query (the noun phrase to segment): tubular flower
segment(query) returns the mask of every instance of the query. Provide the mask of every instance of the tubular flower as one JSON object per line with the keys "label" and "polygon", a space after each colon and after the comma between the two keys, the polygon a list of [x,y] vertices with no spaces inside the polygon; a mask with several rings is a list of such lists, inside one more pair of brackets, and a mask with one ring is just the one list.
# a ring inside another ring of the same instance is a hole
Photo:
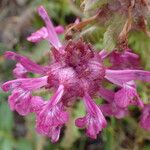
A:
{"label": "tubular flower", "polygon": [[[135,54],[130,50],[132,49],[125,49],[120,52],[116,50],[115,50],[108,54],[105,50],[104,50],[99,53],[101,56],[105,58],[108,57],[111,64],[111,67],[109,68],[117,70],[120,69],[131,69],[140,68],[140,63],[139,56]],[[129,105],[136,105],[142,108],[143,106],[143,102],[141,101],[139,96],[136,90],[136,85],[134,81],[130,81],[123,85],[123,87],[114,94],[114,98],[115,102],[119,107],[123,107],[124,108],[128,106]]]}
{"label": "tubular flower", "polygon": [[2,88],[4,91],[8,91],[11,90],[12,92],[8,99],[11,110],[15,110],[21,115],[27,115],[30,111],[31,113],[31,106],[30,108],[31,103],[31,99],[32,97],[31,92],[34,90],[36,90],[43,86],[47,85],[47,76],[44,76],[40,78],[33,78],[35,79],[27,78],[20,78],[15,80],[9,81],[3,84]]}
{"label": "tubular flower", "polygon": [[84,101],[87,113],[87,115],[86,116],[82,118],[78,118],[75,122],[76,126],[81,127],[79,128],[84,128],[85,126],[86,130],[86,135],[94,139],[98,138],[97,137],[97,134],[104,128],[106,127],[106,123],[107,124],[105,119],[100,109],[94,102],[88,94],[85,94]]}
{"label": "tubular flower", "polygon": [[68,120],[68,113],[64,111],[64,107],[62,103],[63,102],[60,102],[62,97],[64,93],[64,86],[62,85],[60,85],[58,89],[54,95],[51,99],[51,100],[44,104],[39,111],[36,111],[37,118],[36,123],[36,128],[39,133],[46,135],[52,139],[52,142],[56,142],[59,139],[60,131],[62,127]]}
{"label": "tubular flower", "polygon": [[127,107],[129,105],[136,105],[142,108],[144,106],[143,103],[140,98],[136,90],[136,88],[134,82],[130,81],[132,82],[129,82],[123,85],[123,88],[122,88],[115,93],[114,99],[117,105],[121,107]]}
{"label": "tubular flower", "polygon": [[109,90],[102,87],[100,87],[99,93],[100,97],[101,97],[107,101],[107,103],[103,104],[102,104],[99,106],[102,112],[105,116],[113,116],[119,119],[124,117],[128,114],[128,110],[127,107],[123,107],[123,108],[118,106],[115,102],[114,96],[115,98],[115,92]]}
{"label": "tubular flower", "polygon": [[134,68],[138,69],[140,65],[140,63],[139,56],[131,51],[131,49],[126,49],[120,52],[116,50],[113,51],[109,54],[108,54],[107,58],[108,56],[111,64],[112,64],[111,68],[114,69],[127,69],[125,68],[136,69]]}
{"label": "tubular flower", "polygon": [[[46,27],[42,27],[42,28],[35,32],[31,34],[32,35],[28,37],[27,40],[31,42],[35,43],[39,42],[43,40],[48,40],[48,32]],[[63,26],[58,25],[60,26],[55,27],[55,30],[57,34],[61,34],[65,31],[64,30]]]}
{"label": "tubular flower", "polygon": [[[45,9],[41,6],[37,9],[39,14],[45,22],[47,33],[47,39],[51,45],[51,49],[53,60],[48,66],[41,66],[32,61],[26,57],[20,55],[13,52],[6,52],[5,56],[9,59],[14,60],[21,64],[26,71],[26,73],[31,72],[42,76],[38,78],[25,78],[21,77],[22,73],[21,71],[20,75],[18,79],[6,82],[1,86],[4,91],[12,90],[12,93],[9,99],[10,106],[12,110],[16,110],[20,115],[26,115],[31,112],[36,113],[36,128],[39,133],[46,135],[51,138],[51,142],[57,142],[61,131],[61,129],[68,120],[68,113],[66,112],[66,108],[70,102],[74,101],[78,98],[83,99],[87,114],[82,118],[78,118],[76,121],[76,125],[81,128],[86,127],[86,134],[90,137],[95,139],[101,130],[106,127],[106,121],[103,115],[112,115],[118,118],[120,118],[126,114],[126,108],[123,108],[122,104],[118,106],[114,102],[114,93],[110,101],[108,101],[104,92],[100,93],[101,89],[101,85],[102,81],[108,81],[122,88],[130,82],[136,80],[140,80],[150,82],[150,72],[148,71],[125,69],[116,70],[108,69],[104,66],[103,61],[104,57],[94,50],[92,46],[88,43],[86,43],[82,40],[71,40],[61,43],[56,32],[54,27]],[[45,101],[40,97],[36,96],[32,96],[32,92],[41,88],[51,89],[56,92],[49,101]],[[107,111],[100,106],[97,105],[94,101],[94,96],[102,95],[103,98],[105,98],[109,105],[107,105],[110,111]],[[132,88],[128,88],[128,92],[136,95]],[[116,113],[119,109],[120,114]],[[39,34],[37,34],[37,39],[39,38]],[[123,110],[123,115],[121,114]],[[36,33],[35,38],[36,40]],[[115,109],[116,111],[112,110]]]}

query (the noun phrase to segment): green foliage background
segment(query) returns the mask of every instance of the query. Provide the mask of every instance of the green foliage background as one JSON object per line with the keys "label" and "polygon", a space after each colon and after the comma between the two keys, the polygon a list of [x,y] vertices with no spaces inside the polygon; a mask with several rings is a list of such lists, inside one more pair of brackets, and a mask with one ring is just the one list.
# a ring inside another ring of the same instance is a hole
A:
{"label": "green foliage background", "polygon": [[[140,128],[138,124],[140,113],[138,109],[133,107],[129,108],[131,112],[129,116],[121,120],[119,120],[112,118],[108,118],[108,127],[99,135],[98,139],[94,141],[87,138],[82,130],[77,129],[74,124],[74,119],[85,114],[82,102],[77,103],[70,111],[70,121],[63,131],[60,141],[56,144],[51,144],[50,140],[47,138],[37,134],[34,129],[35,122],[35,118],[32,114],[26,117],[20,117],[17,113],[11,112],[8,106],[7,98],[10,93],[3,93],[0,88],[0,150],[71,150],[119,150],[150,150],[150,133]],[[65,25],[73,22],[76,17],[87,17],[82,11],[79,6],[80,2],[79,0],[75,2],[78,5],[74,5],[71,0],[26,0],[21,4],[21,0],[17,0],[16,3],[8,1],[5,1],[1,7],[0,18],[0,29],[1,33],[0,40],[0,84],[10,79],[13,79],[12,70],[15,66],[15,62],[4,59],[3,53],[7,50],[14,51],[27,56],[40,64],[45,64],[50,59],[47,55],[49,48],[48,43],[44,41],[35,45],[28,42],[25,39],[29,33],[41,27],[43,23],[39,16],[35,12],[37,6],[44,5],[48,11],[55,24]],[[115,21],[109,26],[100,26],[96,24],[85,29],[79,34],[82,36],[88,41],[94,44],[95,47],[100,50],[106,48],[110,50],[115,47],[115,32],[119,25],[117,15]],[[141,64],[144,69],[150,70],[150,38],[141,32],[131,32],[129,36],[129,45],[134,51],[140,55],[141,59]],[[149,104],[150,94],[149,89],[150,85],[141,83],[138,90],[144,102]],[[47,99],[50,95],[44,91],[41,91],[38,93]],[[108,1],[104,0],[100,4],[106,3]],[[14,21],[14,15],[18,20]],[[12,13],[15,8],[16,12]]]}

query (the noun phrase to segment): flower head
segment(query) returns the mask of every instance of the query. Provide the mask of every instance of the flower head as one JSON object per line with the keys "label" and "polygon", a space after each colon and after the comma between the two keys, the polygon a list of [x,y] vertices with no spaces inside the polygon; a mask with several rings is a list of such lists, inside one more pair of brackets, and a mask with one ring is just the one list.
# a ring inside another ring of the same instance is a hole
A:
{"label": "flower head", "polygon": [[[9,99],[10,106],[12,110],[16,110],[20,115],[26,115],[31,112],[36,113],[36,128],[39,133],[46,135],[51,138],[51,142],[57,142],[59,138],[61,129],[68,120],[68,114],[65,109],[70,101],[76,101],[77,98],[83,99],[87,114],[82,118],[78,118],[76,121],[76,125],[82,128],[86,128],[86,134],[90,137],[95,139],[101,130],[106,127],[106,121],[104,115],[109,116],[113,116],[120,118],[127,114],[127,107],[130,103],[134,104],[133,99],[135,98],[139,100],[136,90],[133,86],[126,86],[135,80],[141,80],[146,82],[150,82],[150,72],[146,71],[128,68],[119,68],[118,70],[105,66],[103,62],[106,56],[105,50],[102,54],[95,51],[91,44],[87,43],[80,39],[76,40],[72,39],[63,43],[61,43],[54,27],[45,9],[41,5],[38,9],[39,14],[45,22],[45,27],[38,32],[31,35],[31,37],[37,41],[43,39],[48,40],[51,46],[51,54],[54,60],[47,66],[40,66],[26,57],[12,52],[6,52],[5,56],[9,59],[17,61],[23,68],[18,68],[22,71],[15,70],[17,79],[3,83],[2,89],[7,92],[11,89],[12,93]],[[51,90],[55,92],[49,101],[45,101],[40,97],[36,96],[32,96],[32,92],[41,88],[43,88]],[[116,93],[111,93],[101,89],[102,81],[108,81],[122,89]],[[103,105],[99,106],[93,101],[94,97],[99,95],[108,101],[105,106]],[[31,72],[42,76],[38,78],[28,78],[28,76],[24,77],[24,72],[21,70],[24,68],[26,76],[28,72]],[[123,98],[119,98],[121,94],[123,94]]]}

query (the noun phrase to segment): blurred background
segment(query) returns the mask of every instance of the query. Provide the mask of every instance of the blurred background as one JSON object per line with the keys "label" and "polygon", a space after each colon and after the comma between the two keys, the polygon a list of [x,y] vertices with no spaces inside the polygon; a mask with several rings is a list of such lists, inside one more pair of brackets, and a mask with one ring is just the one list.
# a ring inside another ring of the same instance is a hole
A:
{"label": "blurred background", "polygon": [[[82,103],[77,103],[70,111],[70,121],[63,130],[61,137],[58,143],[52,144],[48,138],[37,134],[34,128],[35,126],[35,116],[32,114],[26,117],[19,116],[16,112],[11,112],[7,102],[7,98],[10,93],[3,93],[0,88],[0,150],[76,150],[146,150],[150,150],[150,133],[140,128],[138,123],[139,121],[140,111],[134,107],[129,108],[130,112],[130,116],[120,120],[113,118],[107,118],[108,122],[107,128],[103,130],[96,140],[92,140],[86,137],[83,130],[80,130],[75,127],[74,122],[75,118],[83,115],[84,111]],[[85,17],[80,6],[80,0],[78,0],[74,3],[70,0],[0,0],[0,84],[1,84],[8,80],[13,79],[12,71],[16,64],[14,61],[6,60],[3,55],[5,51],[10,50],[27,56],[38,63],[43,65],[47,63],[49,59],[49,55],[47,55],[50,49],[49,44],[45,41],[35,44],[30,43],[26,39],[31,33],[43,26],[43,22],[36,12],[36,8],[40,5],[44,5],[52,19],[55,25],[61,25],[65,26],[74,22],[78,18]],[[129,37],[129,45],[134,51],[140,55],[142,68],[150,71],[150,38],[142,32],[133,32]],[[93,44],[96,48],[100,50],[105,47],[113,45],[111,32],[109,33],[105,26],[99,26],[98,32],[94,30],[93,31],[94,25],[85,37],[85,39]],[[144,102],[148,103],[150,99],[150,85],[141,83],[138,89],[140,95]],[[39,94],[47,99],[50,95],[44,91],[40,91]],[[84,36],[88,32],[85,29],[83,33],[79,33]],[[105,41],[107,37],[109,44]],[[63,39],[63,35],[59,38]]]}

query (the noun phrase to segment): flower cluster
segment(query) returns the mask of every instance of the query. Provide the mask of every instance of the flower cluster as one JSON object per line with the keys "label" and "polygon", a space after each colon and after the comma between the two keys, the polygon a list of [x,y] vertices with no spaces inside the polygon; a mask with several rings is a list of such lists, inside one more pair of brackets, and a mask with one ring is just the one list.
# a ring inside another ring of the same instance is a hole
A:
{"label": "flower cluster", "polygon": [[[59,27],[56,29],[49,18],[47,13],[41,5],[38,9],[38,12],[46,25],[26,39],[35,43],[44,39],[49,41],[51,48],[51,54],[54,60],[47,66],[40,66],[26,57],[9,51],[5,53],[6,58],[17,61],[16,68],[12,71],[17,79],[6,82],[2,86],[2,88],[5,92],[12,91],[8,99],[11,110],[16,111],[21,115],[27,115],[30,113],[35,113],[36,117],[36,128],[37,132],[50,137],[52,142],[57,142],[59,139],[61,128],[68,122],[69,116],[67,109],[71,103],[75,102],[78,98],[83,100],[86,112],[85,116],[76,119],[75,124],[77,127],[86,129],[86,136],[96,139],[101,130],[106,127],[107,123],[105,116],[113,116],[117,118],[124,118],[128,113],[128,105],[135,105],[139,107],[143,110],[140,123],[145,129],[150,129],[150,124],[148,124],[150,117],[150,106],[144,105],[137,92],[135,80],[141,80],[146,82],[150,82],[150,72],[141,70],[139,68],[139,60],[138,56],[128,49],[124,50],[121,52],[114,51],[111,53],[107,53],[104,49],[100,52],[95,51],[91,44],[85,42],[81,39],[75,40],[71,39],[62,43],[59,39],[57,33],[62,33],[63,29]],[[41,97],[32,95],[32,92],[42,88],[48,89],[54,92],[51,98],[47,101]],[[104,81],[116,85],[119,89],[117,92],[111,91],[103,87],[102,82]],[[105,104],[97,105],[93,98],[99,96],[106,101]],[[30,72],[41,76],[38,78],[29,78],[28,74]],[[108,67],[104,65],[104,60],[109,58],[111,66]]]}

